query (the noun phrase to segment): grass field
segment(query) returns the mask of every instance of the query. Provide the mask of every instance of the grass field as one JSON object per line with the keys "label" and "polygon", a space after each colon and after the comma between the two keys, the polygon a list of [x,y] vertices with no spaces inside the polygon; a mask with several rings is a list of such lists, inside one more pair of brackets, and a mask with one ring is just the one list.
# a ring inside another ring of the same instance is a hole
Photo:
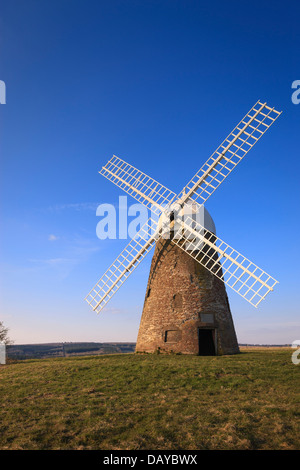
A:
{"label": "grass field", "polygon": [[0,367],[0,449],[58,449],[157,450],[244,449],[300,449],[299,420],[299,383],[300,367],[291,362],[291,349],[258,349],[244,351],[237,356],[208,357],[173,355],[115,355],[26,360]]}

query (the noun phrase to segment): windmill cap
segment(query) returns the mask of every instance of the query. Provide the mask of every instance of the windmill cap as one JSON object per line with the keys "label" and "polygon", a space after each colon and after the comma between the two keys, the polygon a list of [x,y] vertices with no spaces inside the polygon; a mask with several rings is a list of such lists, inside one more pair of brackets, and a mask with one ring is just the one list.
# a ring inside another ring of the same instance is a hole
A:
{"label": "windmill cap", "polygon": [[206,208],[202,205],[196,204],[191,201],[186,203],[184,209],[185,213],[191,213],[191,217],[194,219],[201,225],[206,229],[215,234],[216,234],[216,229],[215,224],[210,214]]}

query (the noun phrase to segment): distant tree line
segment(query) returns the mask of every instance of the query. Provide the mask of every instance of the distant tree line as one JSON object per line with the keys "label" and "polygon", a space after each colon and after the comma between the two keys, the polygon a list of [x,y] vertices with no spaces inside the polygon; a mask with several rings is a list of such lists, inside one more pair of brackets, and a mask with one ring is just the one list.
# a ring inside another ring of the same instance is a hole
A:
{"label": "distant tree line", "polygon": [[7,355],[12,359],[25,359],[69,356],[73,355],[98,354],[106,354],[129,353],[135,351],[135,343],[49,343],[47,344],[12,345],[7,347]]}

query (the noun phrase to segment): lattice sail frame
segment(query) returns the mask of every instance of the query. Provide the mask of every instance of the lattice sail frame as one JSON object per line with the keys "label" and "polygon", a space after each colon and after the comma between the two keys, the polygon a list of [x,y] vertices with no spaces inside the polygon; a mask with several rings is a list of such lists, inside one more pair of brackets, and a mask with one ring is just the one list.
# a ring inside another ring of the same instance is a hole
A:
{"label": "lattice sail frame", "polygon": [[149,219],[116,259],[92,289],[85,299],[92,308],[98,313],[101,311],[110,299],[117,291],[145,257],[151,250],[155,243],[156,239],[155,235],[148,237],[153,232],[153,228],[157,226],[157,222],[153,219],[149,218]]}
{"label": "lattice sail frame", "polygon": [[[173,238],[172,242],[178,246],[207,269],[251,304],[256,307],[266,296],[273,288],[279,282],[214,234],[206,229],[198,222],[189,216],[184,219],[182,226],[182,233],[178,236]],[[180,224],[180,219],[177,223]]]}
{"label": "lattice sail frame", "polygon": [[181,203],[191,199],[203,205],[211,195],[217,188],[228,176],[231,172],[270,127],[280,115],[281,113],[263,103],[258,101],[244,117],[217,149],[183,189],[178,198]]}
{"label": "lattice sail frame", "polygon": [[113,156],[101,170],[99,173],[115,184],[137,200],[139,202],[143,204],[157,214],[161,213],[174,199],[176,197],[176,193],[175,193],[159,183],[155,180],[118,157]]}
{"label": "lattice sail frame", "polygon": [[[175,201],[183,206],[187,202],[192,201],[197,205],[202,205],[225,179],[275,121],[282,113],[258,101],[189,182],[178,196],[155,180],[118,157],[114,156],[99,173],[114,183],[147,207],[151,209],[155,216],[165,211]],[[216,243],[220,242],[221,246],[226,247],[219,250],[219,246],[211,247],[214,257],[219,256],[211,271],[214,274],[254,306],[260,303],[278,282],[220,239],[211,233]],[[150,218],[92,289],[85,299],[98,314],[152,248],[157,239],[162,235],[162,230],[158,231],[153,235],[153,225],[158,223]],[[212,239],[207,239],[209,232],[199,224],[197,233],[192,226],[187,226],[187,230],[191,230],[195,242],[202,244],[203,250],[207,248]],[[177,240],[179,246],[190,255],[200,250],[187,250],[185,246],[191,246]],[[202,256],[192,256],[209,270],[211,259],[205,265]],[[222,261],[230,262],[229,268],[224,263],[223,272],[214,269]],[[248,285],[249,279],[255,279],[254,284]],[[203,245],[203,230],[205,230],[205,245]],[[237,268],[233,272],[229,271],[233,266]],[[249,277],[243,279],[246,273]]]}

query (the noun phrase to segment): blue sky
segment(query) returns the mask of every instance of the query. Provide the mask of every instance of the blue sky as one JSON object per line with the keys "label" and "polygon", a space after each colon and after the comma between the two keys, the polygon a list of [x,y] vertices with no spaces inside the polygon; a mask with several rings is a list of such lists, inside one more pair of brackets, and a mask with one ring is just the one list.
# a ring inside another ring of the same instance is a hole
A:
{"label": "blue sky", "polygon": [[1,204],[1,319],[10,329],[10,336],[17,343],[64,341],[136,341],[151,259],[151,253],[108,304],[108,310],[96,316],[82,299],[126,244],[126,240],[99,240],[96,236],[96,208],[99,203],[117,204],[122,191],[97,173],[114,153],[176,192],[182,188],[259,98],[284,113],[209,200],[206,205],[215,221],[218,236],[281,282],[257,310],[228,288],[228,295],[239,341],[255,343],[290,343],[300,337],[299,305],[299,140],[300,106],[292,103],[292,82],[300,79],[299,54],[299,1],[285,1],[146,1],[2,0],[0,15],[0,79],[6,83],[6,105],[0,105]]}

